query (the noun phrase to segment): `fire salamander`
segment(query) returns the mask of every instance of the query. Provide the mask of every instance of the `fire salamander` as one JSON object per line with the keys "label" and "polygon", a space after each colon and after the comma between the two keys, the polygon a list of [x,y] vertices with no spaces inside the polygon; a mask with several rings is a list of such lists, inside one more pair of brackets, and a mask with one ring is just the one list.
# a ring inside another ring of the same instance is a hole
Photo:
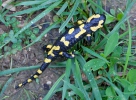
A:
{"label": "fire salamander", "polygon": [[28,83],[33,82],[31,81],[37,78],[37,77],[43,73],[43,72],[48,66],[52,61],[56,59],[56,57],[61,56],[63,56],[67,58],[74,58],[75,55],[71,53],[66,52],[69,50],[67,49],[69,49],[79,41],[85,37],[86,36],[91,36],[87,34],[90,33],[90,34],[96,31],[100,28],[103,27],[104,22],[105,24],[105,19],[106,19],[105,15],[101,14],[96,14],[92,16],[87,19],[88,20],[84,22],[80,21],[79,22],[80,25],[78,27],[69,29],[68,31],[63,34],[58,38],[54,44],[55,45],[47,45],[45,48],[46,51],[48,51],[47,53],[47,57],[45,58],[43,63],[40,68],[36,71],[37,72],[25,81],[22,83],[21,83],[15,87],[16,89],[21,87],[27,84]]}

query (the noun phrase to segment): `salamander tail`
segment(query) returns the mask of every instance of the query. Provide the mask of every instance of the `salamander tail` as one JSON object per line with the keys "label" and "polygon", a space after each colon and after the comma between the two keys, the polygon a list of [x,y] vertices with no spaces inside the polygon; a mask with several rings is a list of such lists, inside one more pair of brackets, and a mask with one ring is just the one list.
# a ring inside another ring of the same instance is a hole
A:
{"label": "salamander tail", "polygon": [[29,83],[36,79],[36,77],[37,79],[39,75],[41,75],[44,70],[48,67],[49,63],[45,63],[45,61],[41,66],[36,72],[36,73],[29,78],[23,82],[19,84],[14,88],[17,89],[21,87],[22,87],[28,83]]}

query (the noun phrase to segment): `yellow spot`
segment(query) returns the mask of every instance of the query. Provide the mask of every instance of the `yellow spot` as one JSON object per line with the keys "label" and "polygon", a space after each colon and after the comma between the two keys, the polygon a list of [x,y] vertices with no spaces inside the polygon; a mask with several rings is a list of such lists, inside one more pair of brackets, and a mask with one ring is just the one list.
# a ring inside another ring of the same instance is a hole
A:
{"label": "yellow spot", "polygon": [[60,46],[53,46],[52,48],[48,53],[48,55],[55,56],[53,53],[54,50],[60,50]]}
{"label": "yellow spot", "polygon": [[39,69],[36,71],[40,74],[42,74],[42,71]]}
{"label": "yellow spot", "polygon": [[39,76],[37,75],[32,76],[35,78],[36,78]]}
{"label": "yellow spot", "polygon": [[28,83],[32,81],[32,79],[28,79],[27,81]]}
{"label": "yellow spot", "polygon": [[104,26],[102,25],[104,21],[102,20],[100,20],[98,24],[98,26],[90,27],[90,29],[94,32],[100,28]]}
{"label": "yellow spot", "polygon": [[17,86],[21,87],[22,85],[22,83]]}
{"label": "yellow spot", "polygon": [[83,28],[84,26],[84,24],[83,24],[79,26],[80,30],[80,32],[75,35],[75,38],[79,38],[82,34],[86,32],[87,31]]}
{"label": "yellow spot", "polygon": [[88,37],[92,35],[91,34],[87,34]]}
{"label": "yellow spot", "polygon": [[51,45],[47,45],[46,49],[47,48],[49,48],[49,49],[53,46]]}
{"label": "yellow spot", "polygon": [[100,18],[100,15],[98,14],[94,15],[92,15],[92,16],[88,18],[87,22],[89,22],[94,18]]}
{"label": "yellow spot", "polygon": [[78,22],[76,22],[80,25],[84,23],[83,22],[82,20],[78,20]]}
{"label": "yellow spot", "polygon": [[59,55],[63,55],[63,52],[60,52]]}
{"label": "yellow spot", "polygon": [[60,41],[64,43],[65,46],[69,46],[69,41],[66,41],[65,38],[66,37],[62,37]]}
{"label": "yellow spot", "polygon": [[68,33],[68,34],[72,34],[74,30],[74,28],[71,28]]}
{"label": "yellow spot", "polygon": [[44,62],[46,63],[50,63],[51,61],[51,59],[45,58]]}
{"label": "yellow spot", "polygon": [[53,50],[60,50],[60,46],[53,46]]}

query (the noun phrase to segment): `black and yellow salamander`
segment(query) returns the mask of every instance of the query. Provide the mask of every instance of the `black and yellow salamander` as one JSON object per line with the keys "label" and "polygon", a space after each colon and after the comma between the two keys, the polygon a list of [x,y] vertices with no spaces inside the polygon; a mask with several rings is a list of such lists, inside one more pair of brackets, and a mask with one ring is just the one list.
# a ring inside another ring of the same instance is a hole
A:
{"label": "black and yellow salamander", "polygon": [[33,82],[31,81],[35,79],[40,75],[43,73],[43,72],[48,66],[52,61],[56,59],[56,57],[61,56],[63,56],[67,58],[74,58],[74,54],[66,52],[69,50],[67,49],[69,49],[79,41],[85,37],[85,36],[89,36],[88,33],[90,33],[90,34],[96,31],[100,28],[103,27],[104,22],[105,24],[105,19],[106,19],[105,15],[101,14],[97,14],[93,15],[87,19],[88,20],[84,22],[80,22],[80,25],[78,27],[69,29],[69,30],[60,36],[53,45],[47,45],[45,50],[48,51],[47,56],[44,60],[43,64],[41,66],[33,76],[32,74],[32,76],[22,83],[21,83],[15,87],[16,89],[21,87],[27,84],[28,83]]}

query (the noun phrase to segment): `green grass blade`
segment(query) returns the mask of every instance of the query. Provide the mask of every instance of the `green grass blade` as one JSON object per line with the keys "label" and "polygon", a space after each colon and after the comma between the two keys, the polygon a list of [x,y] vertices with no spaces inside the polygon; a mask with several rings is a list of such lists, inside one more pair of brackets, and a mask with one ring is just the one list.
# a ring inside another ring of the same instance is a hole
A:
{"label": "green grass blade", "polygon": [[67,8],[68,4],[68,2],[66,1],[56,14],[59,15],[62,13],[63,13],[63,11]]}
{"label": "green grass blade", "polygon": [[[80,97],[80,100],[86,100],[84,97],[84,95],[80,89],[71,84],[66,82],[67,81],[64,81],[65,85],[66,83],[68,87],[73,90],[76,94],[77,95]],[[71,96],[70,93],[69,96]]]}
{"label": "green grass blade", "polygon": [[51,25],[38,36],[34,41],[25,47],[26,48],[41,40],[42,37],[46,35],[44,34],[47,34],[51,29],[55,28],[55,27],[60,21],[59,19],[58,21]]}
{"label": "green grass blade", "polygon": [[34,66],[24,67],[15,68],[2,71],[0,71],[0,76],[11,74],[17,72],[27,70],[35,69],[40,67],[39,64],[38,66]]}
{"label": "green grass blade", "polygon": [[102,7],[91,0],[88,0],[90,3],[100,9],[100,11],[105,12],[103,13],[109,14],[103,9],[102,8]]}
{"label": "green grass blade", "polygon": [[[126,20],[130,18],[131,17],[126,17],[128,18],[125,18],[118,22],[115,26],[111,32],[109,32],[109,34],[105,37],[108,37],[112,34],[116,33],[120,27]],[[96,49],[102,48],[103,46],[103,44],[105,44],[107,40],[107,38],[105,38],[102,40],[101,41],[95,48]]]}
{"label": "green grass blade", "polygon": [[83,66],[85,65],[86,61],[83,57],[82,55],[76,55],[76,58],[80,64],[80,65],[83,70]]}
{"label": "green grass blade", "polygon": [[89,81],[90,85],[92,88],[94,96],[95,96],[95,100],[102,100],[102,98],[98,87],[95,79],[93,75],[93,74],[90,69],[86,70],[84,72],[86,75]]}
{"label": "green grass blade", "polygon": [[31,100],[30,97],[30,96],[27,90],[25,88],[24,90],[25,94],[26,92],[27,100]]}
{"label": "green grass blade", "polygon": [[[119,39],[123,39],[129,32],[129,30],[127,30],[127,31],[120,35],[119,38]],[[131,29],[132,31],[136,30],[136,26]]]}
{"label": "green grass blade", "polygon": [[54,2],[58,1],[60,0],[46,0],[46,2],[41,3],[41,6],[49,5]]}
{"label": "green grass blade", "polygon": [[36,17],[32,20],[29,22],[31,23],[29,23],[24,27],[17,33],[16,34],[15,36],[17,36],[21,33],[28,28],[33,24],[39,20],[46,15],[51,11],[63,1],[61,0],[57,2],[56,2],[50,6]]}
{"label": "green grass blade", "polygon": [[94,71],[95,71],[103,67],[105,63],[103,60],[99,59],[93,59],[89,61],[84,65],[84,71],[92,69]]}
{"label": "green grass blade", "polygon": [[1,98],[3,94],[9,85],[9,83],[10,85],[13,79],[13,77],[10,77],[6,83],[4,85],[0,93],[0,96]]}
{"label": "green grass blade", "polygon": [[112,51],[113,53],[113,51],[118,44],[119,36],[120,35],[116,32],[117,33],[112,34],[107,41],[104,51],[104,54],[106,58]]}
{"label": "green grass blade", "polygon": [[102,9],[102,1],[100,0],[98,0],[96,1],[98,6],[100,6],[100,8],[97,7],[96,9],[96,13],[100,13],[99,14],[101,13],[100,9]]}
{"label": "green grass blade", "polygon": [[3,23],[5,23],[5,21],[2,15],[0,15],[0,21]]}
{"label": "green grass blade", "polygon": [[[89,84],[92,88],[93,89],[93,93],[95,97],[96,100],[102,100],[101,95],[96,82],[94,77],[91,71],[91,70],[84,71],[85,70],[83,70],[87,77],[89,81],[90,84]],[[83,69],[85,64],[86,62],[84,58],[80,55],[76,56],[76,57],[80,65],[83,66],[83,67],[80,67]]]}
{"label": "green grass blade", "polygon": [[14,16],[18,16],[19,15],[33,13],[31,12],[37,11],[41,9],[46,8],[46,6],[39,6],[35,7],[27,9],[13,13],[14,14],[9,15],[9,17]]}
{"label": "green grass blade", "polygon": [[[88,84],[92,87],[94,96],[95,96],[95,100],[102,100],[101,95],[99,90],[95,79],[91,71],[92,70],[87,69],[89,70],[85,71],[83,70],[86,75],[88,79],[90,84]],[[84,66],[86,62],[84,58],[80,55],[76,56],[76,57],[81,66]],[[80,67],[83,68],[85,67]]]}
{"label": "green grass blade", "polygon": [[[70,83],[69,76],[70,78],[71,66],[72,68],[71,63],[71,59],[68,59],[66,64],[66,68],[64,81],[67,81],[65,82]],[[66,92],[68,88],[67,84],[64,83],[63,86],[62,96],[62,100],[64,100],[65,96],[66,96]]]}
{"label": "green grass blade", "polygon": [[[117,23],[113,29],[106,37],[108,37],[112,34],[116,33],[120,27],[124,22],[130,18],[130,16],[128,17],[126,17],[128,13],[131,9],[133,5],[136,1],[136,0],[134,0],[129,4],[128,5],[128,6],[125,10],[124,15],[121,20]],[[106,38],[104,38],[96,47],[95,49],[98,49],[102,47],[104,45],[101,45],[106,43]]]}
{"label": "green grass blade", "polygon": [[119,88],[118,88],[111,82],[105,78],[104,77],[100,77],[114,88],[113,89],[117,92],[117,93],[120,98],[120,100],[127,100],[125,96],[123,95],[122,90],[121,92]]}
{"label": "green grass blade", "polygon": [[132,43],[131,45],[132,41],[132,36],[131,29],[129,21],[127,21],[128,25],[129,34],[128,47],[127,51],[125,64],[124,67],[124,76],[128,65],[129,58],[131,55],[131,47]]}
{"label": "green grass blade", "polygon": [[2,0],[0,0],[0,7],[2,4]]}
{"label": "green grass blade", "polygon": [[57,87],[59,86],[62,81],[62,80],[65,76],[65,74],[64,74],[59,77],[59,78],[54,84],[50,90],[47,94],[43,99],[44,100],[50,100],[51,96],[56,92],[54,92]]}
{"label": "green grass blade", "polygon": [[99,58],[100,60],[101,58],[104,62],[108,63],[108,61],[104,58],[90,49],[86,47],[82,46],[83,50],[92,55]]}
{"label": "green grass blade", "polygon": [[[18,32],[14,34],[16,35],[13,37],[16,37],[28,28],[39,20],[46,15],[51,11],[63,1],[61,0],[57,2],[56,2],[50,6],[36,17],[32,20]],[[0,49],[8,43],[10,42],[10,40],[8,41],[4,44],[1,46],[0,45]]]}
{"label": "green grass blade", "polygon": [[[79,88],[81,89],[79,90],[82,90],[83,95],[84,93],[85,100],[90,100],[89,96],[85,89],[84,88],[82,80],[81,73],[79,67],[79,65],[76,59],[75,60],[75,64],[74,63],[74,58],[73,61],[72,66],[74,78],[76,82],[77,83]],[[76,67],[75,65],[76,64]]]}
{"label": "green grass blade", "polygon": [[60,33],[63,29],[68,23],[74,14],[78,6],[81,1],[82,0],[76,0],[73,7],[70,12],[68,17],[64,23],[63,23],[59,29],[59,31]]}
{"label": "green grass blade", "polygon": [[25,1],[20,3],[15,6],[19,6],[21,5],[26,6],[30,6],[28,5],[32,6],[30,5],[42,4],[40,3],[45,2],[45,0],[39,1],[40,0],[36,1]]}

